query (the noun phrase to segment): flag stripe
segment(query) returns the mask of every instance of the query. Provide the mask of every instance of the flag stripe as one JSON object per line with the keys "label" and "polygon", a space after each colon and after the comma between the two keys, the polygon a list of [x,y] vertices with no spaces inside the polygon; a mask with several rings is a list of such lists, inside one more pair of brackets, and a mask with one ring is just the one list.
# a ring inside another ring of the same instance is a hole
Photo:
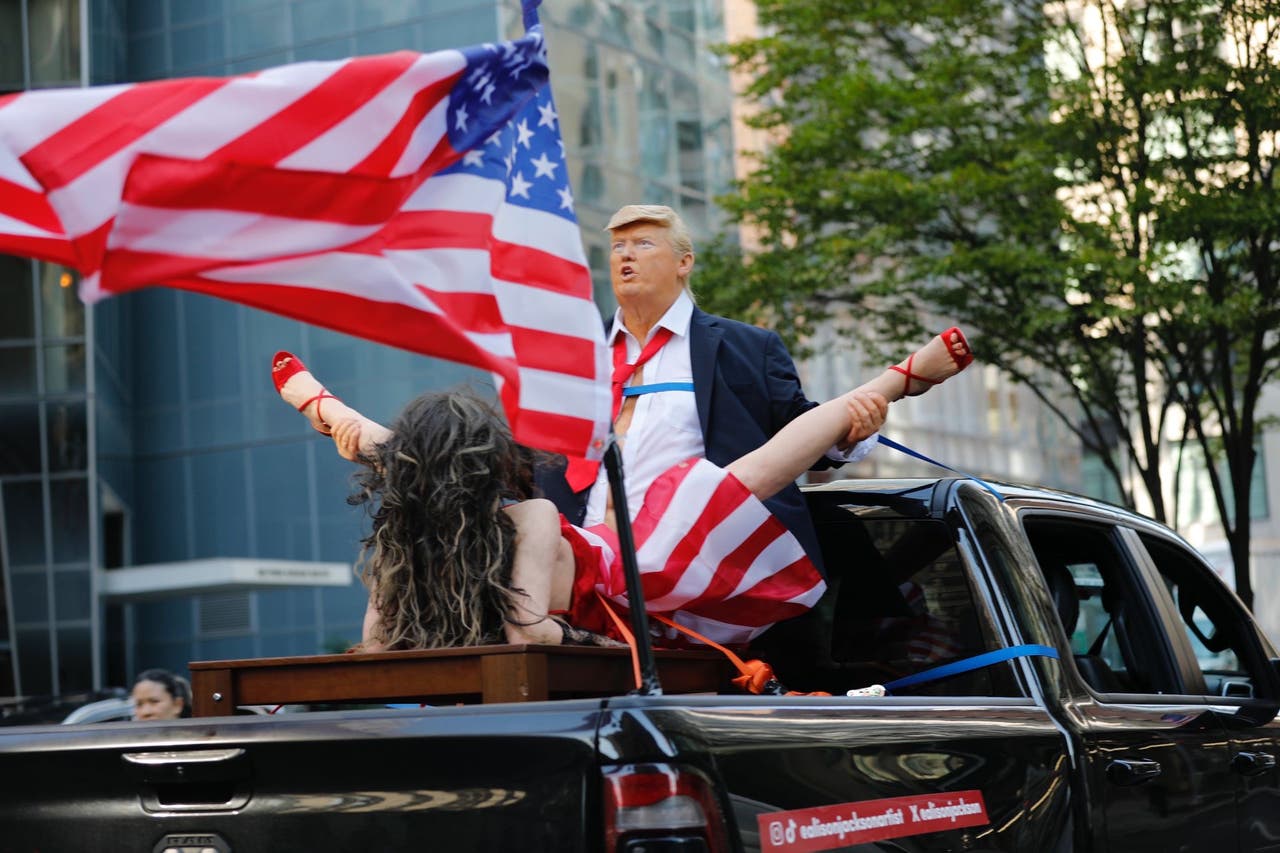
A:
{"label": "flag stripe", "polygon": [[396,176],[416,173],[423,165],[422,152],[435,152],[440,147],[439,142],[446,138],[447,111],[440,106],[458,76],[454,75],[440,80],[417,93],[407,108],[401,111],[401,118],[376,149],[372,151],[355,167],[355,171]]}
{"label": "flag stripe", "polygon": [[296,220],[301,226],[318,221],[356,225],[381,224],[394,215],[412,188],[412,178],[397,179],[276,169],[268,167],[206,160],[194,163],[174,158],[140,155],[136,160],[122,198],[131,205],[197,211],[238,211]]}
{"label": "flag stripe", "polygon": [[[63,229],[57,215],[42,193],[27,188],[0,177],[0,197],[4,198],[3,214],[35,230],[51,235],[60,235]],[[0,234],[6,229],[0,228]]]}
{"label": "flag stripe", "polygon": [[[814,605],[825,591],[825,583],[794,537],[735,477],[703,459],[672,467],[650,486],[636,520],[637,558],[648,611],[666,614],[717,642],[744,643],[776,621],[801,614]],[[601,567],[597,589],[624,607],[627,602],[615,534],[602,524],[581,533],[607,563]],[[679,646],[685,642],[669,632],[667,642]]]}
{"label": "flag stripe", "polygon": [[[210,154],[214,159],[232,162],[248,160],[276,164],[311,142],[314,137],[331,129],[347,118],[371,97],[381,92],[402,76],[413,63],[416,54],[401,52],[372,58],[368,62],[344,64],[322,82],[258,125]],[[299,127],[307,129],[303,135],[295,130]]]}
{"label": "flag stripe", "polygon": [[16,155],[26,155],[34,146],[63,130],[66,126],[97,106],[110,100],[130,88],[128,84],[80,89],[33,91],[8,96],[0,101],[0,139]]}
{"label": "flag stripe", "polygon": [[[49,191],[66,186],[105,159],[125,149],[205,96],[226,84],[225,80],[195,78],[128,88],[78,118],[25,153],[23,158],[32,173]],[[130,116],[129,122],[120,122],[120,115]]]}
{"label": "flag stripe", "polygon": [[327,245],[354,242],[367,236],[376,229],[376,225],[355,226],[322,221],[304,222],[296,219],[220,210],[201,210],[176,213],[162,209],[127,205],[122,207],[109,243],[115,257],[109,257],[107,267],[123,271],[127,260],[132,265],[134,254],[167,253],[173,257],[174,267],[165,273],[150,271],[132,274],[130,278],[151,276],[150,282],[162,280],[164,275],[179,274],[181,270],[200,270],[229,261],[251,261],[315,251]]}

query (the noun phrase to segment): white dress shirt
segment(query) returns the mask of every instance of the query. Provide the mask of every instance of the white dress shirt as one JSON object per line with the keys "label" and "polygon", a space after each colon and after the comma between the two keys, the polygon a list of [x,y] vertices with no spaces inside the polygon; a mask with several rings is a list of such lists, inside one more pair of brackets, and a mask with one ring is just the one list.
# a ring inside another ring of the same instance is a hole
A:
{"label": "white dress shirt", "polygon": [[[628,509],[633,518],[642,504],[645,493],[656,478],[682,460],[706,455],[694,392],[676,390],[643,394],[636,397],[631,420],[621,445]],[[642,382],[632,380],[631,385],[673,382],[693,383],[688,333],[694,304],[683,291],[650,332],[664,326],[672,331],[671,339],[641,367]],[[603,522],[609,488],[606,468],[602,465],[588,497],[585,521],[587,527]],[[627,364],[636,361],[645,342],[638,341],[622,324],[620,309],[616,314],[607,339],[612,345],[620,334],[625,341]]]}
{"label": "white dress shirt", "polygon": [[[705,449],[694,392],[674,390],[637,395],[628,431],[621,444],[628,510],[633,519],[653,481],[673,466],[692,457],[704,457]],[[673,331],[670,340],[641,367],[641,381],[632,380],[630,384],[651,384],[672,382],[693,383],[689,338],[690,325],[694,306],[687,293],[682,292],[650,332],[650,337],[661,326]],[[603,522],[609,489],[606,467],[602,465],[588,496],[584,525],[588,527]],[[615,315],[607,340],[612,345],[621,334],[625,342],[627,364],[636,361],[645,342],[638,341],[623,325],[620,308]],[[866,456],[877,443],[877,437],[872,436],[843,452],[833,446],[826,454],[834,462],[855,462]]]}

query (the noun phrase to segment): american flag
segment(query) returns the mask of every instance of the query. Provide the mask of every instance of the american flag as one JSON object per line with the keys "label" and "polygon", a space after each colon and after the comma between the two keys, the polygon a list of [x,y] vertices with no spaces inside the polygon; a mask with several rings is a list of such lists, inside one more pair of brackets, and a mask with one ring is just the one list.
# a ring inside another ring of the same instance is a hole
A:
{"label": "american flag", "polygon": [[598,459],[609,429],[608,357],[576,221],[535,0],[525,0],[526,35],[516,40],[424,55],[407,52],[333,62],[295,64],[241,77],[180,79],[118,86],[31,92],[0,98],[0,250],[73,266],[83,274],[81,293],[86,302],[156,284],[202,292],[394,346],[491,370],[517,441],[548,450]]}
{"label": "american flag", "polygon": [[[743,484],[725,470],[703,459],[691,459],[670,469],[651,485],[632,525],[643,594],[648,612],[660,613],[720,644],[744,645],[776,622],[801,615],[815,605],[827,586],[797,540]],[[617,535],[603,523],[577,532],[599,559],[600,566],[594,590],[622,607],[629,606]],[[604,633],[613,633],[608,619],[595,614],[579,619],[580,626]],[[665,627],[662,644],[676,646],[688,644],[684,635]]]}

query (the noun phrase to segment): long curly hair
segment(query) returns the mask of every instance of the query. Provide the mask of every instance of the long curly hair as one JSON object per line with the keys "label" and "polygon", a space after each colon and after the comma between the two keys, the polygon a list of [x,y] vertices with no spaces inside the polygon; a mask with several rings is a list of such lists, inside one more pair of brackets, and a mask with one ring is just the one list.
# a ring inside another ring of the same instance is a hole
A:
{"label": "long curly hair", "polygon": [[513,595],[521,592],[510,585],[516,528],[502,505],[532,496],[533,453],[513,440],[508,426],[493,407],[469,391],[424,394],[408,404],[391,426],[392,437],[377,447],[357,481],[358,490],[348,502],[366,505],[372,518],[372,532],[363,541],[361,577],[368,588],[380,616],[382,636],[374,637],[393,649],[417,649],[505,642],[503,628]]}

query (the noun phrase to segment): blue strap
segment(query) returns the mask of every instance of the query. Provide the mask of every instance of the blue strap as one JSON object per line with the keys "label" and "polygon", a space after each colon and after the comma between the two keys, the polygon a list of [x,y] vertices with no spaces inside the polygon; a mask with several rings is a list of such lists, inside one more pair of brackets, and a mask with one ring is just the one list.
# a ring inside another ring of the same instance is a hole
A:
{"label": "blue strap", "polygon": [[667,391],[694,391],[694,384],[690,382],[665,382],[625,387],[622,392],[624,397],[632,397],[651,393]]}
{"label": "blue strap", "polygon": [[925,455],[892,440],[880,434],[877,442],[903,453],[976,482],[994,495],[999,501],[1003,502],[1004,498],[996,489],[982,479],[946,465]]}
{"label": "blue strap", "polygon": [[1040,656],[1057,659],[1059,655],[1058,651],[1052,647],[1035,644],[1026,644],[1000,649],[909,675],[884,685],[886,691],[890,692],[905,687],[928,682],[986,667],[996,663],[1021,657]]}

